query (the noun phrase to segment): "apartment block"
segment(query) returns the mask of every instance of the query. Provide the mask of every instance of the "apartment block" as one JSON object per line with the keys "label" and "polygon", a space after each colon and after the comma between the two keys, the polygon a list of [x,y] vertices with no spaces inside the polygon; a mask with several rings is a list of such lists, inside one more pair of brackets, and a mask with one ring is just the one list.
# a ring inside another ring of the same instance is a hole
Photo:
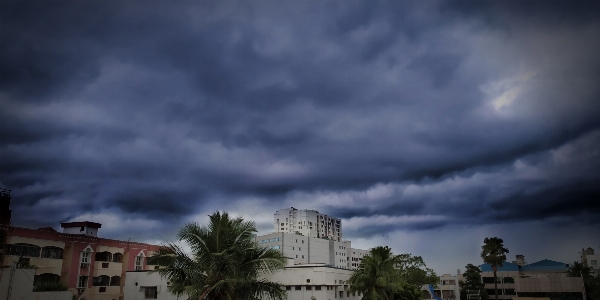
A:
{"label": "apartment block", "polygon": [[595,252],[593,248],[589,247],[586,249],[582,249],[581,254],[581,261],[583,265],[588,267],[591,269],[591,273],[596,274],[599,272],[600,268],[600,254],[595,254]]}
{"label": "apartment block", "polygon": [[[5,254],[4,259],[0,263],[2,267],[15,269],[20,271],[22,266],[31,265],[36,267],[34,275],[28,279],[30,284],[37,286],[54,282],[61,282],[67,285],[73,295],[81,296],[89,300],[122,300],[126,271],[135,270],[152,270],[155,266],[149,264],[147,258],[151,256],[160,246],[142,243],[109,239],[98,237],[98,233],[103,224],[88,221],[61,223],[62,233],[50,227],[35,229],[11,226],[9,221],[0,225],[0,229],[7,232]],[[0,285],[11,278],[2,276],[0,280]],[[3,197],[2,201],[10,202],[10,197]],[[7,203],[2,203],[3,207],[8,207]],[[0,215],[10,215],[5,213]]]}
{"label": "apartment block", "polygon": [[314,210],[300,210],[292,207],[278,210],[274,215],[275,232],[256,237],[257,244],[281,250],[284,255],[293,261],[295,265],[304,264],[323,264],[336,268],[353,270],[358,267],[362,259],[369,251],[351,247],[351,241],[342,240],[341,220],[318,212]]}
{"label": "apartment block", "polygon": [[329,239],[340,242],[342,241],[342,230],[341,219],[322,214],[315,210],[301,210],[291,207],[292,208],[279,209],[274,216],[274,226],[275,232],[297,233],[306,236]]}

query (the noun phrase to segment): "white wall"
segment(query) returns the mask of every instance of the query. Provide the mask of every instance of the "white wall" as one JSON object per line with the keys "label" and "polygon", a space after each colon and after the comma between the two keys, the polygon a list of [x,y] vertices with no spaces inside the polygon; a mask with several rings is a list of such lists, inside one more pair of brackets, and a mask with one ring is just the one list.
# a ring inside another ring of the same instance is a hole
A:
{"label": "white wall", "polygon": [[[141,287],[157,287],[157,299],[166,300],[176,300],[179,298],[168,291],[168,281],[164,279],[157,273],[149,273],[145,271],[128,271],[126,273],[125,284],[123,289],[124,293],[124,300],[141,300],[145,298],[144,293],[141,289]],[[186,299],[186,297],[182,295],[181,299]]]}
{"label": "white wall", "polygon": [[[8,267],[0,269],[0,299],[15,300],[71,300],[73,295],[71,292],[45,292],[33,293],[33,280],[36,270],[34,269],[16,269],[12,270]],[[8,290],[12,282],[12,290]],[[10,292],[10,298],[8,296]]]}
{"label": "white wall", "polygon": [[[313,296],[318,300],[330,300],[339,299],[358,300],[362,298],[358,293],[347,295],[350,287],[348,282],[352,274],[352,271],[330,267],[315,265],[311,265],[287,267],[271,275],[268,279],[285,285],[288,296],[288,300],[309,300]],[[339,296],[342,291],[342,297]]]}

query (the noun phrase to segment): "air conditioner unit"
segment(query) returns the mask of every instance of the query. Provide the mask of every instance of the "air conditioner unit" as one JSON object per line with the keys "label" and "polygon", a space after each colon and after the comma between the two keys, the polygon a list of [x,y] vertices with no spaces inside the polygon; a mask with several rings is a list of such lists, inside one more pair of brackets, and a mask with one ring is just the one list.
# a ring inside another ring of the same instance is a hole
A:
{"label": "air conditioner unit", "polygon": [[82,294],[85,290],[85,288],[77,288],[77,290],[78,294]]}

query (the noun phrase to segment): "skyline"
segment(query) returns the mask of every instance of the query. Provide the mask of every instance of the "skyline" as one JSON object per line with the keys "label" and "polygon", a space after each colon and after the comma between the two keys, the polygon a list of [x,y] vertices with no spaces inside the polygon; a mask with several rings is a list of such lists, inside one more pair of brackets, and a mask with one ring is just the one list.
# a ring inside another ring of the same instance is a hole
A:
{"label": "skyline", "polygon": [[485,236],[503,237],[511,258],[520,253],[530,262],[547,258],[572,264],[583,247],[600,248],[600,55],[600,3],[588,1],[532,1],[478,2],[474,1],[326,2],[192,2],[58,1],[50,3],[1,1],[0,20],[0,188],[12,189],[13,224],[24,227],[56,227],[61,222],[88,220],[104,224],[100,236],[118,239],[132,238],[153,243],[171,240],[183,223],[195,221],[205,225],[208,214],[220,210],[255,221],[261,233],[268,233],[275,210],[287,207],[310,209],[342,219],[344,237],[361,249],[388,244],[395,252],[419,255],[441,275],[480,261],[479,252]]}

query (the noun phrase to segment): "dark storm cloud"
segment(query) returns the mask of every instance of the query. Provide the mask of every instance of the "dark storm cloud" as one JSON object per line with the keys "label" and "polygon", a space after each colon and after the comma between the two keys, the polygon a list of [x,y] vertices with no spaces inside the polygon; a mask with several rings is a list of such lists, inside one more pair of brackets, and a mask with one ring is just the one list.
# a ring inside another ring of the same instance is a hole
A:
{"label": "dark storm cloud", "polygon": [[287,205],[318,210],[347,219],[349,235],[362,236],[399,230],[414,231],[436,229],[452,224],[482,224],[566,218],[573,224],[599,220],[590,210],[600,193],[593,183],[600,181],[598,156],[600,121],[600,57],[600,9],[596,3],[479,2],[350,2],[319,3],[213,2],[146,3],[106,2],[3,3],[0,54],[0,186],[13,189],[16,222],[50,226],[58,220],[88,217],[114,222],[118,216],[137,224],[145,217],[159,222],[145,225],[164,228],[222,208],[258,216],[263,211],[248,208],[257,199],[268,215]]}

